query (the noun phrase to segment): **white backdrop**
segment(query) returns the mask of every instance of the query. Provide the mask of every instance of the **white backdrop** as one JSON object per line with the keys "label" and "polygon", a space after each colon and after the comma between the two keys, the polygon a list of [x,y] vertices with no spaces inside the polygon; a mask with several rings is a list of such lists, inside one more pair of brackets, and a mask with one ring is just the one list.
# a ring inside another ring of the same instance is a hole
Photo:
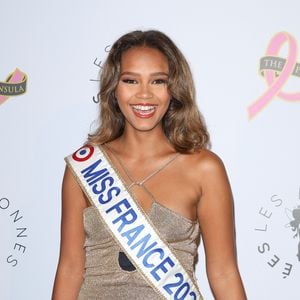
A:
{"label": "white backdrop", "polygon": [[[0,160],[0,299],[50,299],[59,250],[60,200],[60,188],[64,167],[64,157],[82,144],[98,111],[93,99],[97,92],[98,65],[106,56],[105,48],[121,35],[135,29],[160,29],[174,40],[190,62],[196,84],[199,106],[205,117],[212,137],[213,151],[220,155],[226,165],[234,193],[237,243],[240,269],[249,299],[285,299],[294,300],[299,299],[300,262],[297,256],[299,239],[300,167],[299,149],[300,109],[299,97],[295,96],[295,101],[284,100],[279,92],[300,93],[300,78],[285,69],[277,71],[276,80],[286,81],[270,97],[269,104],[249,120],[247,108],[277,83],[269,86],[259,71],[260,59],[266,55],[266,50],[272,38],[280,32],[286,32],[285,37],[294,37],[296,46],[300,48],[299,2],[295,0],[209,1],[115,1],[70,1],[8,1],[2,0],[0,24],[1,39],[0,58],[0,81],[4,82],[9,74],[18,68],[28,76],[26,93],[0,102],[1,155]],[[206,299],[213,299],[205,276],[203,251],[201,247],[196,271],[200,287]],[[294,59],[300,63],[300,58],[290,49],[293,45],[292,41],[285,41],[276,56],[287,59],[286,65]],[[269,66],[280,67],[273,61]]]}

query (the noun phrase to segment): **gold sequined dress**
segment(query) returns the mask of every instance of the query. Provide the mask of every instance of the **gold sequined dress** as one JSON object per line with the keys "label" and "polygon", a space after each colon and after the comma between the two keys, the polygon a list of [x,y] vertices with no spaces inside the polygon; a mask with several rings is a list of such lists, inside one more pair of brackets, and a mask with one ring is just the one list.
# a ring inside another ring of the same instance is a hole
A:
{"label": "gold sequined dress", "polygon": [[[105,299],[108,300],[133,300],[137,299],[150,300],[161,299],[158,295],[140,274],[138,270],[128,271],[121,269],[119,259],[120,247],[108,231],[97,214],[96,208],[89,207],[84,210],[84,224],[86,236],[84,247],[86,252],[86,259],[84,280],[79,293],[79,300]],[[153,202],[152,206],[148,214],[149,217],[162,236],[173,250],[175,254],[191,277],[194,278],[194,267],[195,257],[197,253],[197,243],[199,236],[199,227],[198,223],[190,220],[178,214],[163,206],[157,202]]]}

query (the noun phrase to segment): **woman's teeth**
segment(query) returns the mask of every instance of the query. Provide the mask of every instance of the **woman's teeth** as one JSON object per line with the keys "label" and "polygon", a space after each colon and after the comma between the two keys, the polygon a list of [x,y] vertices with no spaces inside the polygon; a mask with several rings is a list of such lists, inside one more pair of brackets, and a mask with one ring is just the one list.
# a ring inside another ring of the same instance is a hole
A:
{"label": "woman's teeth", "polygon": [[132,105],[133,110],[141,114],[147,114],[151,113],[155,111],[156,106],[150,105]]}

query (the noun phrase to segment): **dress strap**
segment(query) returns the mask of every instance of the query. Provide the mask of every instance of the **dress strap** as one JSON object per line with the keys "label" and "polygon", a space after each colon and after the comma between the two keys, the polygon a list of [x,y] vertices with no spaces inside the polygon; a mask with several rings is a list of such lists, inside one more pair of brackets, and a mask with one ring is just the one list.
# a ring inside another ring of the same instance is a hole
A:
{"label": "dress strap", "polygon": [[177,153],[174,155],[161,166],[156,170],[155,170],[148,175],[143,179],[139,181],[133,179],[128,170],[128,169],[122,161],[121,159],[111,147],[106,144],[102,145],[104,146],[110,150],[110,151],[119,163],[127,176],[130,180],[131,182],[128,186],[127,188],[129,189],[133,187],[135,185],[141,186],[145,188],[144,183],[157,174],[165,168],[178,157],[180,153]]}

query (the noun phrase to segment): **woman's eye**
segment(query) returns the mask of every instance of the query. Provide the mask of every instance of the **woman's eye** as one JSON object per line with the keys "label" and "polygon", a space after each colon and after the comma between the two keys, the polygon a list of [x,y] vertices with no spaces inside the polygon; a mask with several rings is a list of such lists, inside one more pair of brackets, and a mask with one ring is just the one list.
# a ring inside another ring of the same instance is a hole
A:
{"label": "woman's eye", "polygon": [[167,80],[165,79],[157,79],[153,81],[153,84],[167,84]]}
{"label": "woman's eye", "polygon": [[133,79],[122,79],[122,82],[129,84],[133,84],[137,83],[137,81]]}

